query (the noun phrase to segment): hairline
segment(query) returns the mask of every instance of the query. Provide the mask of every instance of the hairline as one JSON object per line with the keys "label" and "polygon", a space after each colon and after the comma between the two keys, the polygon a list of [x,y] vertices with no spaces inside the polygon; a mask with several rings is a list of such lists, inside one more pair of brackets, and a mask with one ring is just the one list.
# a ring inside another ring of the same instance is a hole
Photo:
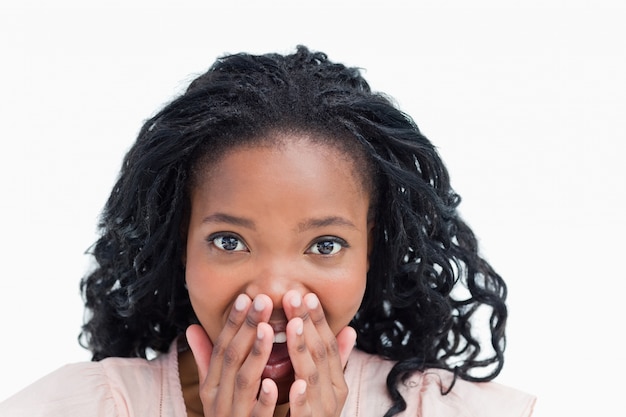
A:
{"label": "hairline", "polygon": [[190,197],[194,189],[208,175],[212,175],[213,168],[223,160],[227,154],[240,150],[266,148],[280,149],[289,142],[306,142],[318,146],[329,146],[335,149],[350,165],[352,176],[362,188],[361,191],[367,194],[369,201],[368,220],[373,218],[376,206],[377,194],[374,163],[371,157],[355,138],[345,132],[331,133],[318,128],[302,128],[290,126],[268,128],[263,132],[247,135],[225,136],[214,147],[209,144],[200,147],[200,153],[190,164],[190,174],[187,193]]}

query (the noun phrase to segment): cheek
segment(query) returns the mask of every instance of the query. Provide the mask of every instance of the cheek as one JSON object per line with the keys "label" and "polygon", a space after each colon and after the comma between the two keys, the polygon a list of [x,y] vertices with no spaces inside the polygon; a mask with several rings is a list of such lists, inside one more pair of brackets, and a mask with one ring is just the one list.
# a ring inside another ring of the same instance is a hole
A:
{"label": "cheek", "polygon": [[324,309],[328,323],[335,335],[350,322],[358,310],[361,304],[365,290],[366,282],[366,269],[348,279],[330,286],[323,291],[317,294]]}
{"label": "cheek", "polygon": [[188,261],[186,271],[186,281],[190,300],[194,311],[200,322],[212,341],[215,341],[221,330],[224,313],[228,309],[231,291],[228,284],[231,280],[219,279],[215,279],[218,273],[208,265],[191,262]]}
{"label": "cheek", "polygon": [[223,275],[225,271],[219,269],[219,265],[209,261],[207,251],[206,245],[203,240],[196,238],[197,242],[187,245],[187,258],[185,270],[185,277],[190,297],[192,301],[202,302],[202,304],[209,304],[209,298],[211,302],[220,297],[224,292],[230,280],[224,279],[215,279]]}

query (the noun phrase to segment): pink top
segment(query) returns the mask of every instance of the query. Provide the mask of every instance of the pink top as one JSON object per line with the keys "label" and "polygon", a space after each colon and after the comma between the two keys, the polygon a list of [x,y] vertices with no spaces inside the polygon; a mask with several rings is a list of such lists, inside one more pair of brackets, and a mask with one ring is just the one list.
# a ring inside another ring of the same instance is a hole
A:
{"label": "pink top", "polygon": [[[137,358],[108,358],[98,362],[86,362],[67,365],[44,377],[0,404],[0,417],[64,417],[69,416],[92,417],[187,417],[178,372],[178,357],[176,348],[171,348],[170,352],[150,361]],[[452,374],[441,369],[414,373],[402,386],[400,390],[407,403],[407,409],[400,416],[441,417],[475,416],[486,417],[519,417],[531,415],[536,397],[495,383],[472,383],[458,379],[452,391],[445,396],[441,395],[442,386],[446,387],[452,381]],[[390,406],[385,384],[386,376],[394,363],[355,349],[351,355],[344,374],[350,391],[341,417],[383,416]]]}

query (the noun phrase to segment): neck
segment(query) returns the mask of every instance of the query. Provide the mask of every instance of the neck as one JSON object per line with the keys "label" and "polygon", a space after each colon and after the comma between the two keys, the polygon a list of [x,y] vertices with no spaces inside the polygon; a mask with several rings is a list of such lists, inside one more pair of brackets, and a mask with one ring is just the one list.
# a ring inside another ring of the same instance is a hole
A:
{"label": "neck", "polygon": [[188,417],[203,417],[203,408],[199,393],[199,379],[197,371],[197,367],[191,350],[187,350],[178,353],[178,358],[179,376],[185,405]]}

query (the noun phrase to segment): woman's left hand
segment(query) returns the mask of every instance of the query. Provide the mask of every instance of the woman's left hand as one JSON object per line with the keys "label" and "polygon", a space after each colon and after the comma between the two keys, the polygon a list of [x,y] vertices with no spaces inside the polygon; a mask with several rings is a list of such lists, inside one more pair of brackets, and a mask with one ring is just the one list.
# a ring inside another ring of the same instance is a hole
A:
{"label": "woman's left hand", "polygon": [[303,297],[296,291],[288,291],[283,298],[283,306],[289,322],[286,329],[288,350],[295,374],[295,380],[290,389],[289,398],[291,417],[327,417],[340,415],[347,397],[348,390],[343,371],[356,340],[356,331],[347,326],[335,335],[329,326],[319,300],[315,294],[309,293]]}

